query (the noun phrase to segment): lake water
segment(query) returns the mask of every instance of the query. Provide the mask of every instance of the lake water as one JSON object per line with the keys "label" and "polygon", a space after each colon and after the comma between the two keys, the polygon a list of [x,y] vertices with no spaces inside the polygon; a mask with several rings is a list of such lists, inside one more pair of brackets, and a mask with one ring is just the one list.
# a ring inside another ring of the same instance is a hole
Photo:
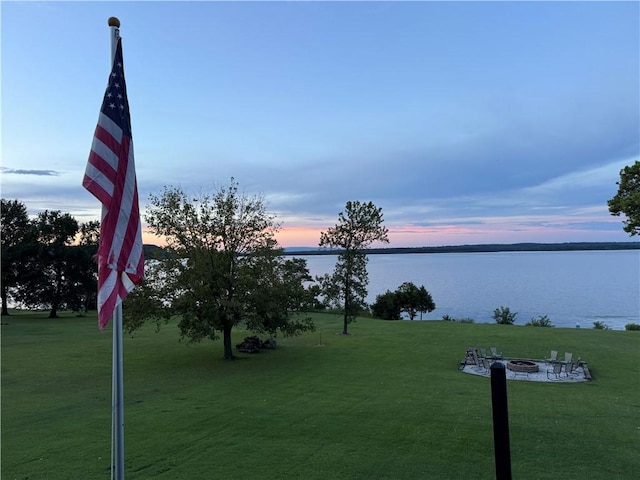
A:
{"label": "lake water", "polygon": [[[423,285],[431,293],[437,309],[422,316],[426,319],[441,319],[443,315],[459,318],[472,318],[477,322],[493,322],[492,313],[495,308],[505,306],[518,313],[515,323],[523,325],[535,317],[547,315],[555,327],[592,328],[594,321],[602,321],[612,329],[623,329],[626,323],[640,323],[640,253],[637,249],[616,251],[531,252],[410,254],[382,254],[370,255],[368,264],[369,284],[367,302],[373,304],[377,295],[389,290],[394,291],[405,281],[410,281],[419,286]],[[337,258],[333,255],[297,255],[306,260],[311,274],[315,276],[332,272]]]}

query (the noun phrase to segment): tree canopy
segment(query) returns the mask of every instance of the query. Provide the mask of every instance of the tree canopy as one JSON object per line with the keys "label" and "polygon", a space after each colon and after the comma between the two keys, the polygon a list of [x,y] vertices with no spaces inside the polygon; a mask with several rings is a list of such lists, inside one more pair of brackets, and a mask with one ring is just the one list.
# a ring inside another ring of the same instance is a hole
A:
{"label": "tree canopy", "polygon": [[367,263],[367,255],[362,251],[374,242],[388,243],[388,230],[383,225],[383,218],[382,209],[375,206],[372,202],[364,203],[357,201],[348,201],[343,212],[338,214],[338,223],[321,234],[319,246],[340,249],[334,272],[317,278],[321,284],[324,297],[327,303],[343,307],[343,334],[348,334],[348,326],[363,309],[366,305],[365,300],[367,294],[368,276],[366,267]]}
{"label": "tree canopy", "polygon": [[625,166],[620,172],[620,181],[616,183],[619,186],[618,191],[614,197],[608,201],[609,209],[612,215],[619,216],[624,213],[626,220],[623,220],[623,230],[632,236],[636,235],[640,235],[640,161],[636,161],[633,165]]}
{"label": "tree canopy", "polygon": [[1,235],[2,239],[2,315],[8,315],[8,301],[9,297],[16,303],[31,307],[50,309],[49,318],[56,318],[59,308],[67,308],[76,311],[92,309],[96,307],[97,279],[97,266],[93,258],[98,248],[99,222],[89,222],[81,224],[67,212],[45,210],[30,220],[25,205],[18,201],[2,199]]}
{"label": "tree canopy", "polygon": [[1,199],[0,235],[1,245],[1,285],[2,315],[8,315],[8,299],[11,295],[22,282],[26,273],[26,264],[29,249],[33,247],[33,243],[35,239],[35,231],[28,217],[26,205],[16,200],[9,200]]}
{"label": "tree canopy", "polygon": [[304,259],[285,260],[275,238],[279,226],[274,215],[268,213],[263,199],[258,196],[247,196],[238,192],[238,184],[232,178],[229,186],[221,188],[213,194],[188,195],[179,187],[166,187],[161,196],[151,195],[151,203],[147,208],[146,220],[154,234],[165,237],[170,255],[163,259],[157,259],[147,270],[145,283],[127,297],[123,311],[125,326],[129,331],[136,330],[146,319],[153,319],[159,324],[173,315],[180,315],[179,326],[182,336],[190,341],[215,340],[222,334],[225,359],[233,358],[231,330],[242,321],[250,331],[294,335],[313,327],[310,318],[297,314],[311,302],[304,284],[310,278]]}
{"label": "tree canopy", "polygon": [[29,276],[25,283],[25,288],[21,296],[23,303],[32,306],[48,306],[50,310],[49,318],[56,318],[59,308],[66,306],[76,309],[78,301],[74,289],[72,270],[76,268],[77,257],[73,254],[72,245],[79,230],[79,223],[68,213],[45,210],[37,215],[34,221],[38,248],[36,255],[31,258],[32,262],[29,269]]}

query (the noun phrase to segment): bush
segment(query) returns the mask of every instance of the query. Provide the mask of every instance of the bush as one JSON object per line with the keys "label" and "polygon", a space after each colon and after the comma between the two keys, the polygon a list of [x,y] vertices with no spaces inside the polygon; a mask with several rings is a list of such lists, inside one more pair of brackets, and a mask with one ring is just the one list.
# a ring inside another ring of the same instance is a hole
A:
{"label": "bush", "polygon": [[375,302],[371,305],[371,309],[373,316],[379,318],[387,320],[401,320],[401,309],[398,296],[397,294],[388,290],[384,293],[376,296]]}
{"label": "bush", "polygon": [[464,317],[466,318],[462,318],[455,320],[455,321],[459,323],[475,323],[475,320],[472,318]]}
{"label": "bush", "polygon": [[444,315],[442,318],[443,321],[451,322],[464,323],[475,323],[474,319],[466,317],[457,319],[448,315]]}
{"label": "bush", "polygon": [[625,330],[630,331],[640,331],[640,324],[632,323],[630,323],[625,325]]}
{"label": "bush", "polygon": [[540,316],[537,318],[532,318],[530,322],[526,323],[526,326],[545,327],[553,327],[553,325],[547,315],[542,315],[544,316]]}
{"label": "bush", "polygon": [[500,306],[500,308],[496,308],[493,313],[493,319],[499,324],[505,324],[510,325],[514,324],[516,316],[517,316],[517,312],[511,312],[509,307]]}
{"label": "bush", "polygon": [[608,330],[610,329],[604,322],[600,321],[594,321],[593,324],[593,328],[596,329],[604,330]]}

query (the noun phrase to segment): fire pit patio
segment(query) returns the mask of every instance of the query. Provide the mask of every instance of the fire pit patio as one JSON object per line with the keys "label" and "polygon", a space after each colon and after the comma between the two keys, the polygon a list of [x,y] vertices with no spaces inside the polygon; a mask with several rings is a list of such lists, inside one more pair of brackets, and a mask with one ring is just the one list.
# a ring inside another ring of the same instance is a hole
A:
{"label": "fire pit patio", "polygon": [[[591,381],[592,377],[586,362],[578,361],[572,369],[571,374],[564,373],[567,367],[564,362],[556,362],[545,359],[539,359],[508,357],[502,359],[490,360],[486,357],[481,356],[476,349],[469,348],[458,369],[464,373],[486,377],[490,377],[492,372],[491,363],[500,362],[508,372],[507,380],[522,380],[534,382],[554,382],[569,383]],[[556,367],[561,366],[561,370]]]}

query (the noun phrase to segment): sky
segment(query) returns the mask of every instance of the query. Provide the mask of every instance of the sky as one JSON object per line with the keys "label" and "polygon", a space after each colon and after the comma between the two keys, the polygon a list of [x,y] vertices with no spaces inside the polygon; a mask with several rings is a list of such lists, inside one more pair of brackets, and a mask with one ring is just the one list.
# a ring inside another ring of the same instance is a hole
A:
{"label": "sky", "polygon": [[[392,247],[531,242],[629,241],[620,217],[610,216],[606,201],[616,194],[620,169],[640,159],[640,2],[359,2],[1,2],[1,198],[22,200],[32,216],[45,209],[69,212],[81,222],[100,219],[100,205],[81,184],[110,68],[108,17],[120,18],[141,211],[166,186],[179,186],[189,193],[212,192],[235,179],[245,194],[262,196],[283,226],[277,237],[283,247],[318,246],[320,233],[335,224],[347,201],[373,202],[382,211]],[[144,243],[161,243],[146,231]]]}

